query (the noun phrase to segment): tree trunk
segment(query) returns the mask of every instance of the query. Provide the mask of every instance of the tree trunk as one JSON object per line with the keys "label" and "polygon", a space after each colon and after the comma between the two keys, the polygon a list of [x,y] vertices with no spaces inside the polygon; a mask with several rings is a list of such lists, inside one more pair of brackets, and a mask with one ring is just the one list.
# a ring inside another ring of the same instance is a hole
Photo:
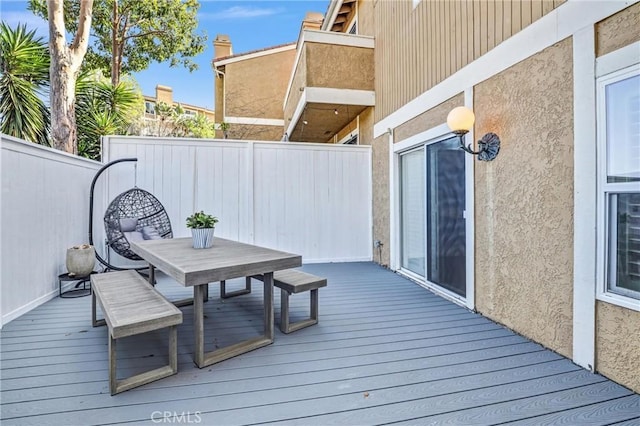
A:
{"label": "tree trunk", "polygon": [[63,0],[47,0],[50,41],[49,42],[51,58],[50,74],[51,138],[53,147],[70,153],[77,154],[77,132],[75,112],[75,95],[76,83],[82,62],[87,51],[89,31],[91,24],[93,0],[85,0],[81,1],[78,31],[69,47],[67,46],[64,19]]}
{"label": "tree trunk", "polygon": [[119,24],[119,19],[118,0],[113,0],[112,18],[111,24],[112,38],[112,47],[111,70],[111,82],[113,87],[117,86],[119,82],[119,65],[118,61],[120,56],[118,40]]}
{"label": "tree trunk", "polygon": [[58,89],[50,91],[51,123],[51,132],[52,146],[57,149],[70,153],[77,154],[77,143],[75,107],[75,95],[76,77],[66,62],[64,55],[52,55],[51,59],[50,74],[50,80],[51,86]]}

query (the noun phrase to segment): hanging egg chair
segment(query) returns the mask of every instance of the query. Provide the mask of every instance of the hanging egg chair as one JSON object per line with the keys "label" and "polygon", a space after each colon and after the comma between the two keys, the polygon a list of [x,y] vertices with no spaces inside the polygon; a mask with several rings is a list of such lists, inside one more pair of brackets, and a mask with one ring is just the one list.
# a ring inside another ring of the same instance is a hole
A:
{"label": "hanging egg chair", "polygon": [[[134,187],[120,194],[113,199],[107,208],[104,217],[106,244],[118,254],[128,259],[138,261],[143,260],[131,250],[130,241],[173,237],[170,219],[164,207],[154,195],[134,185]],[[93,246],[93,201],[95,184],[100,174],[113,165],[122,162],[136,162],[137,158],[126,158],[113,161],[102,167],[96,174],[91,185],[90,204],[89,241]],[[148,267],[132,268],[116,267],[96,253],[96,258],[109,269],[114,270],[134,269],[139,271]]]}

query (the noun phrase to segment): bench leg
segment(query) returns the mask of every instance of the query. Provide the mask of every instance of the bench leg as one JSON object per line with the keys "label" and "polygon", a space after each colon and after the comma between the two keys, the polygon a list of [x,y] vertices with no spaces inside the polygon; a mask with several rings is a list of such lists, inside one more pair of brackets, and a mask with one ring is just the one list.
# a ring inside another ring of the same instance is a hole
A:
{"label": "bench leg", "polygon": [[251,277],[246,277],[245,283],[245,287],[246,288],[230,292],[226,292],[226,281],[220,281],[220,289],[221,299],[225,299],[237,296],[251,293]]}
{"label": "bench leg", "polygon": [[280,329],[283,333],[288,334],[292,332],[318,323],[318,289],[314,289],[310,291],[310,318],[293,323],[290,323],[289,312],[289,300],[290,294],[281,288],[281,312]]}
{"label": "bench leg", "polygon": [[152,382],[172,375],[177,373],[177,325],[169,326],[169,342],[168,346],[169,364],[165,366],[161,367],[120,380],[117,380],[116,355],[117,355],[116,346],[116,340],[109,333],[109,382],[111,395],[112,395]]}

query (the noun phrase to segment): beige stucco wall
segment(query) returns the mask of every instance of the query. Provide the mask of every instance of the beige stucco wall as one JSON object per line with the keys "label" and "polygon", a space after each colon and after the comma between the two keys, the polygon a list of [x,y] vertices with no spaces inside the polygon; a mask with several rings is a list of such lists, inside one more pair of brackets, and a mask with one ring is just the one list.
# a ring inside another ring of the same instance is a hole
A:
{"label": "beige stucco wall", "polygon": [[604,20],[597,24],[595,28],[596,32],[596,56],[601,56],[640,40],[640,2],[633,5]]}
{"label": "beige stucco wall", "polygon": [[394,134],[394,141],[399,142],[409,137],[437,126],[446,123],[446,119],[449,112],[455,107],[464,105],[464,94],[460,93],[430,110],[425,112],[410,120],[395,129]]}
{"label": "beige stucco wall", "polygon": [[573,116],[572,40],[566,39],[476,86],[474,90],[475,131],[478,138],[489,131],[497,133],[503,141],[499,156],[490,163],[475,163],[475,281],[476,307],[479,312],[540,343],[568,357],[572,355],[573,254]]}
{"label": "beige stucco wall", "polygon": [[640,331],[639,320],[640,314],[625,308],[598,301],[596,307],[597,320],[596,325],[596,370],[607,377],[632,389],[640,394]]}
{"label": "beige stucco wall", "polygon": [[284,130],[282,126],[249,125],[237,124],[231,123],[227,133],[229,139],[254,140],[263,141],[280,141],[282,138]]}
{"label": "beige stucco wall", "polygon": [[[640,393],[640,312],[634,311],[604,302],[597,302],[596,317],[596,370],[606,376]],[[601,22],[596,25],[597,40],[596,46],[598,56],[606,54],[640,40],[640,26],[637,21],[640,14],[640,2]]]}
{"label": "beige stucco wall", "polygon": [[307,87],[325,87],[341,89],[366,90],[374,90],[375,71],[374,66],[374,49],[319,43],[305,43],[306,47]]}
{"label": "beige stucco wall", "polygon": [[[283,102],[296,53],[294,48],[282,52],[270,54],[227,64],[225,72],[225,116],[240,117],[251,117],[273,119],[283,119]],[[264,78],[266,72],[270,78]]]}
{"label": "beige stucco wall", "polygon": [[373,186],[372,190],[373,206],[373,241],[378,240],[382,242],[381,255],[378,249],[374,249],[373,256],[374,261],[388,267],[390,256],[389,252],[390,244],[389,191],[389,134],[385,134],[373,140],[372,153],[372,178]]}

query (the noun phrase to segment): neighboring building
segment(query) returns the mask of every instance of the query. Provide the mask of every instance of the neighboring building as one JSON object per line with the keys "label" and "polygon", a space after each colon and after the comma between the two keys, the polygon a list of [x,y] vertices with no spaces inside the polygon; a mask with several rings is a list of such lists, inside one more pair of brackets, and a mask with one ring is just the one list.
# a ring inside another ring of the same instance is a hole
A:
{"label": "neighboring building", "polygon": [[[282,140],[284,128],[282,101],[295,56],[295,44],[288,44],[241,54],[233,55],[231,42],[228,36],[218,35],[214,41],[215,57],[213,64],[215,75],[215,89],[216,109],[219,113],[218,124],[226,123],[225,137],[233,139],[258,140]],[[217,136],[221,138],[224,132],[220,130]]]}
{"label": "neighboring building", "polygon": [[[373,237],[381,245],[382,263],[451,300],[476,311],[632,389],[640,392],[640,77],[640,4],[636,1],[420,1],[332,0],[320,28],[303,27],[295,51],[287,50],[287,61],[274,73],[246,62],[244,71],[250,93],[259,94],[262,86],[277,80],[278,92],[291,55],[295,54],[285,93],[278,98],[285,113],[268,115],[284,119],[284,131],[290,141],[369,144],[373,152]],[[475,122],[466,138],[467,145],[490,131],[498,135],[502,144],[496,160],[483,162],[459,149],[459,139],[446,124],[450,110],[463,105],[475,111]],[[227,59],[227,112],[231,79],[242,55]],[[225,59],[214,61],[218,69]]]}
{"label": "neighboring building", "polygon": [[173,91],[171,87],[161,85],[157,85],[155,97],[143,95],[145,103],[144,125],[140,132],[141,135],[148,136],[164,136],[171,124],[164,121],[158,111],[158,104],[163,103],[171,107],[178,105],[183,109],[185,116],[194,116],[198,114],[204,115],[210,122],[215,122],[215,112],[206,108],[174,101],[173,96]]}

